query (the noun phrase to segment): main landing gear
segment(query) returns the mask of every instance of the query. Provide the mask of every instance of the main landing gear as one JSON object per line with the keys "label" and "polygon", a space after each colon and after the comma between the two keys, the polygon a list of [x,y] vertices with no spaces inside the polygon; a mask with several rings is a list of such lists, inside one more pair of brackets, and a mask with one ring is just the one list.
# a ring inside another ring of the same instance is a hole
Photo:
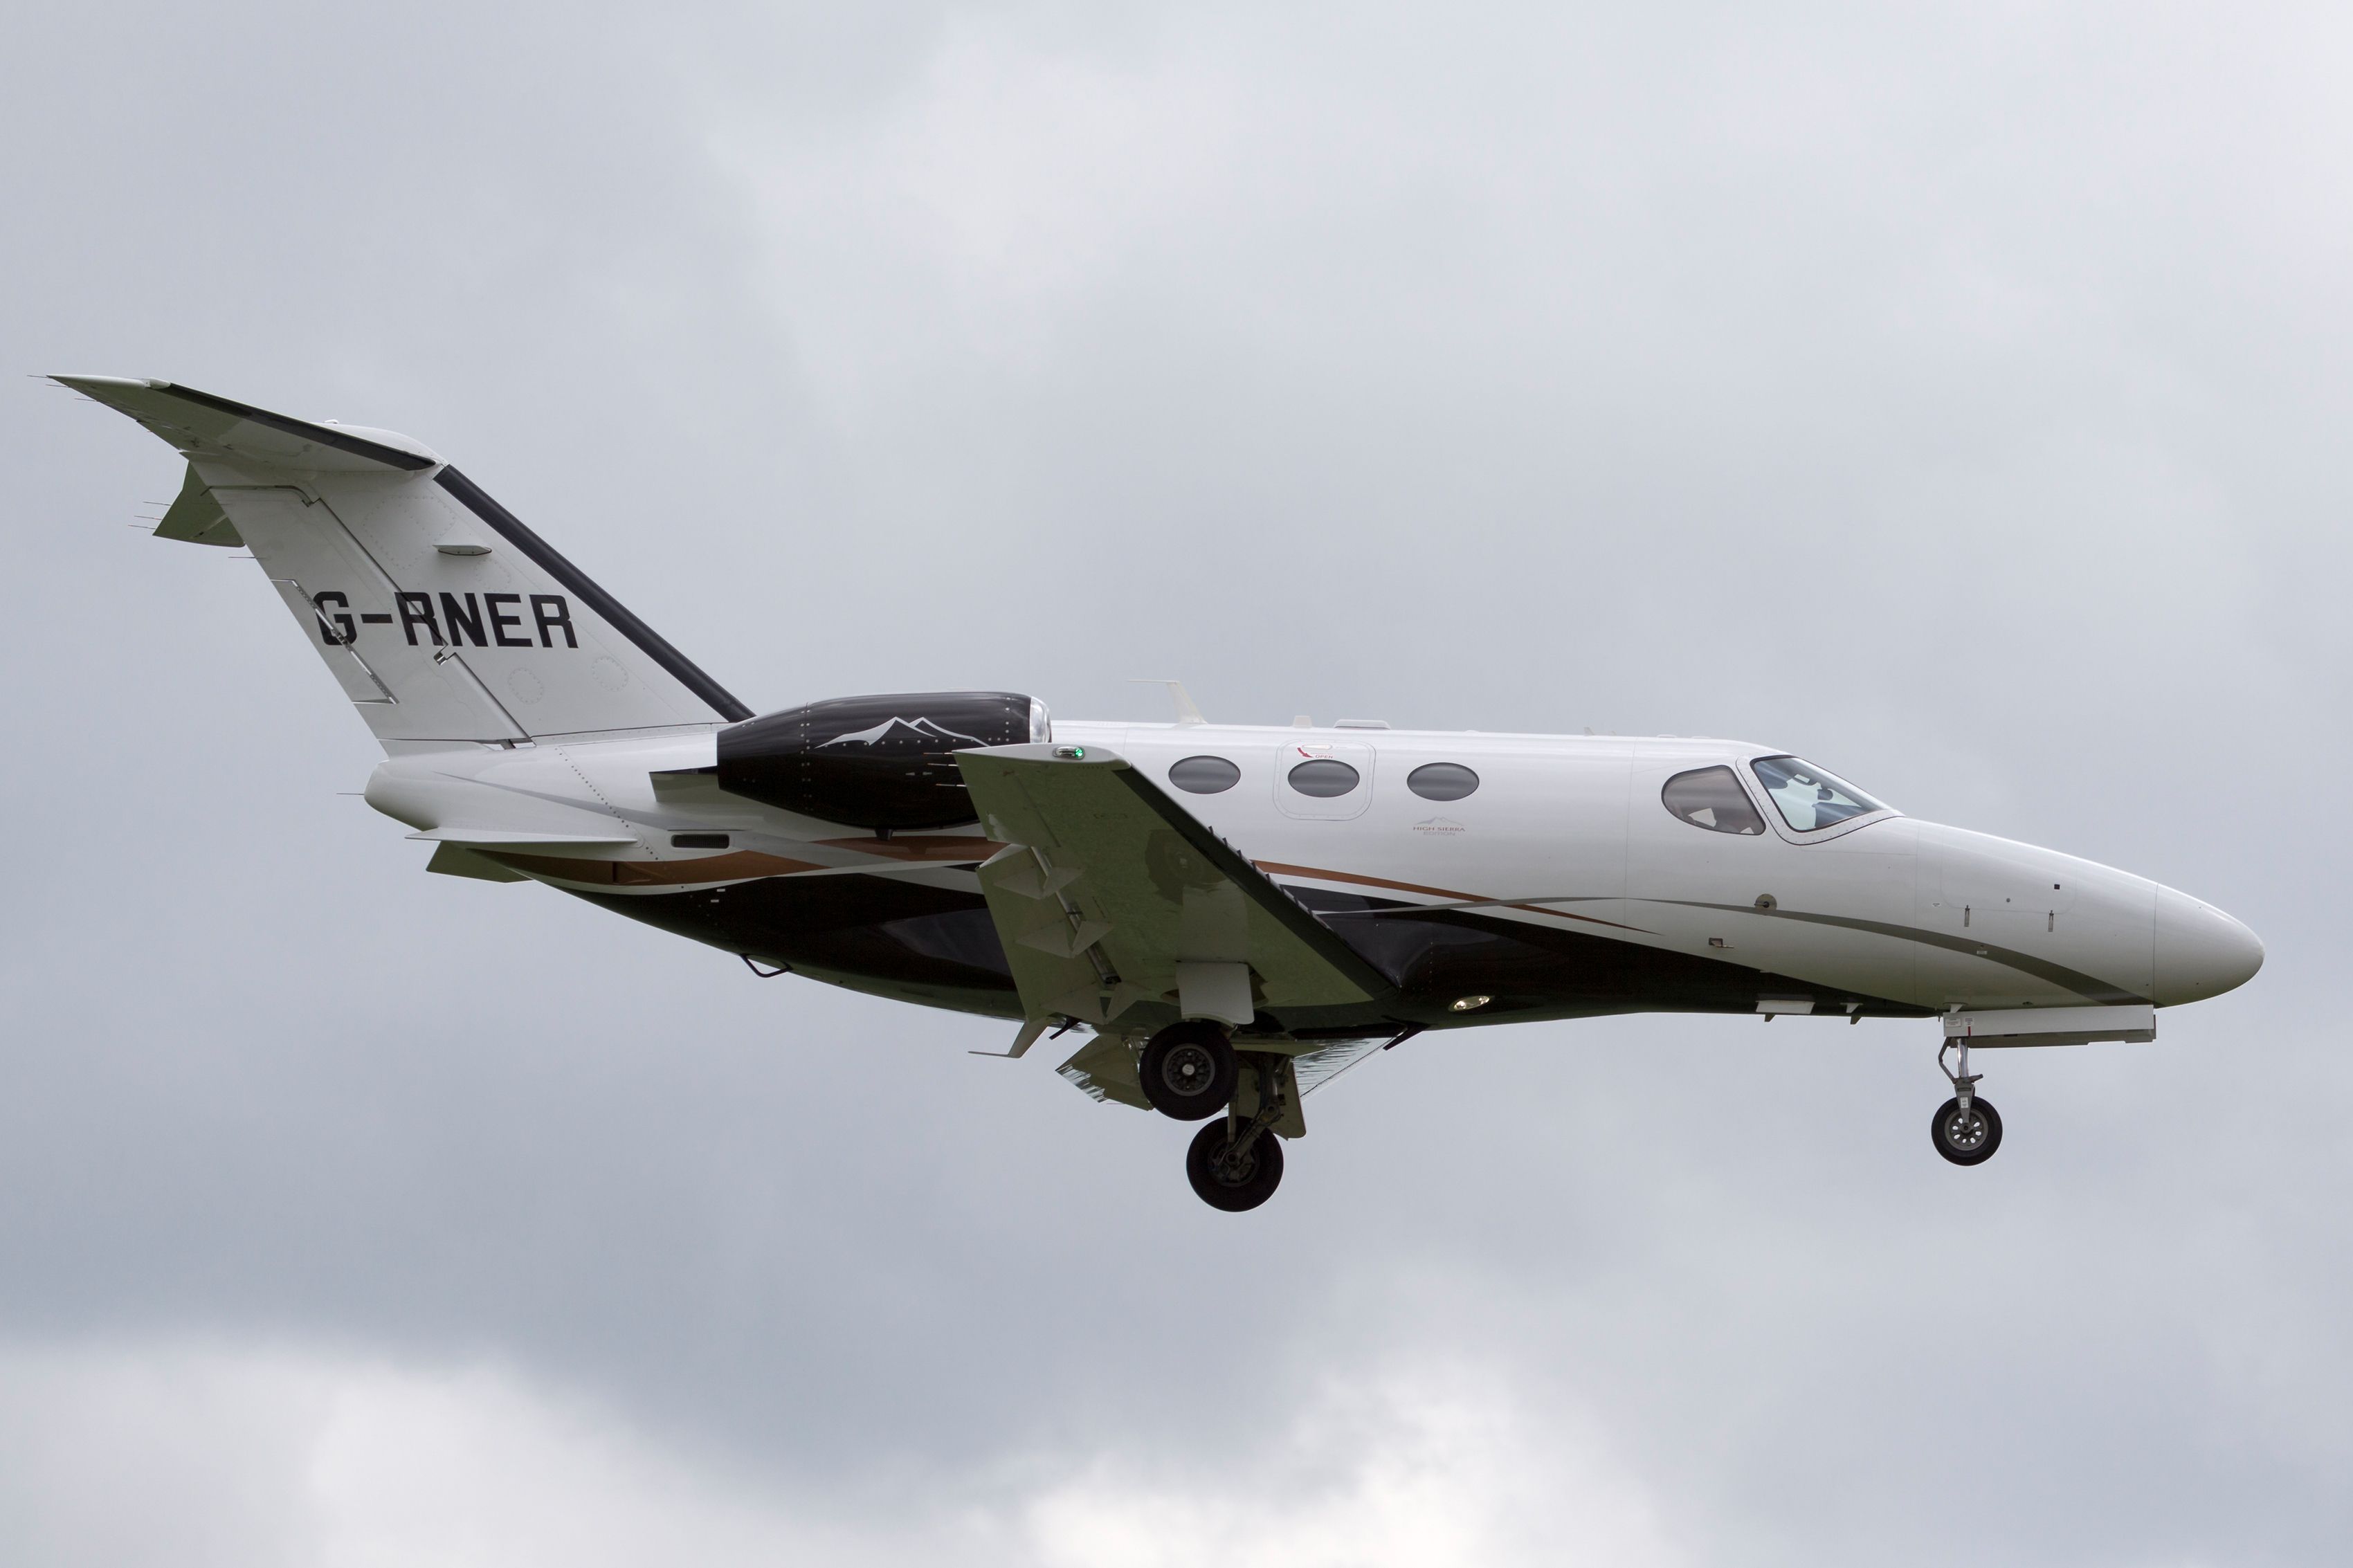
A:
{"label": "main landing gear", "polygon": [[1237,1127],[1232,1117],[1208,1122],[1192,1140],[1186,1156],[1187,1175],[1197,1194],[1212,1206],[1229,1212],[1243,1212],[1260,1205],[1271,1196],[1282,1176],[1284,1157],[1281,1140],[1255,1117]]}
{"label": "main landing gear", "polygon": [[[2002,1122],[1993,1105],[1975,1093],[1975,1087],[1983,1075],[1968,1073],[1968,1043],[1964,1037],[1947,1040],[1938,1055],[1937,1063],[1956,1089],[1956,1095],[1938,1108],[1932,1121],[1931,1138],[1938,1153],[1956,1165],[1973,1166],[1990,1159],[2001,1144]],[[1946,1054],[1958,1047],[1957,1072],[1945,1066]]]}
{"label": "main landing gear", "polygon": [[1224,1027],[1210,1020],[1187,1020],[1161,1030],[1147,1042],[1137,1065],[1144,1092],[1155,1109],[1175,1120],[1207,1122],[1190,1142],[1186,1159],[1187,1174],[1197,1194],[1214,1207],[1232,1213],[1253,1209],[1271,1196],[1282,1180],[1284,1160],[1282,1140],[1272,1129],[1290,1110],[1295,1087],[1282,1057],[1253,1052],[1247,1062],[1254,1092],[1241,1099],[1249,1112],[1235,1109],[1244,1065]]}
{"label": "main landing gear", "polygon": [[1144,1093],[1156,1110],[1176,1121],[1202,1121],[1223,1110],[1233,1097],[1238,1077],[1237,1058],[1226,1030],[1212,1021],[1196,1019],[1178,1023],[1154,1034],[1145,1047],[1138,1065]]}

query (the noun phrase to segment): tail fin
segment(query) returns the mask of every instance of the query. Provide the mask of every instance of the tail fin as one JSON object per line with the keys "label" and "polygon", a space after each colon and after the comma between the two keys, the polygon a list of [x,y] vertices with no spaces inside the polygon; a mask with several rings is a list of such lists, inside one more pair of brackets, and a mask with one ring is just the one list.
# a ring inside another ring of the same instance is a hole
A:
{"label": "tail fin", "polygon": [[187,481],[155,532],[162,537],[249,548],[369,728],[383,742],[488,742],[741,721],[751,711],[457,470],[419,443],[389,432],[296,420],[165,382],[58,375],[56,380],[133,418],[189,458]]}

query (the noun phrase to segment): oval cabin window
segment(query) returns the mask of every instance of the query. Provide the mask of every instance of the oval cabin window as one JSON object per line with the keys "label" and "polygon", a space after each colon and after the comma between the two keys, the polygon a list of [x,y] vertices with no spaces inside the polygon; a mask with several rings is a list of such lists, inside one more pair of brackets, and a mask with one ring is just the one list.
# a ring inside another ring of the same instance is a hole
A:
{"label": "oval cabin window", "polygon": [[1354,766],[1335,759],[1319,758],[1301,763],[1291,769],[1288,775],[1289,785],[1299,794],[1316,798],[1335,798],[1347,795],[1357,786],[1361,777]]}
{"label": "oval cabin window", "polygon": [[1209,755],[1198,755],[1181,760],[1171,766],[1168,773],[1169,781],[1178,788],[1188,793],[1205,795],[1219,793],[1230,788],[1240,781],[1240,772],[1237,765],[1224,758]]}
{"label": "oval cabin window", "polygon": [[1762,835],[1766,826],[1729,766],[1716,766],[1678,773],[1667,781],[1662,791],[1662,803],[1672,815],[1687,823],[1711,831],[1744,835]]}
{"label": "oval cabin window", "polygon": [[1481,782],[1475,772],[1464,765],[1449,763],[1432,763],[1414,769],[1407,779],[1408,787],[1418,795],[1432,801],[1451,802],[1466,797],[1477,790]]}

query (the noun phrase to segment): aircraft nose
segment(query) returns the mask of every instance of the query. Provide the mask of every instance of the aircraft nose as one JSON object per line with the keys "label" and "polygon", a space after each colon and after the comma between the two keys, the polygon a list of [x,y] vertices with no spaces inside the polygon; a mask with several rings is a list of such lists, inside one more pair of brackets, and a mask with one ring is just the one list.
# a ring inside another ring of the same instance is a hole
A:
{"label": "aircraft nose", "polygon": [[2227,914],[2170,888],[2159,888],[2155,915],[2154,1000],[2159,1005],[2174,1005],[2218,995],[2245,983],[2260,970],[2265,955],[2263,944],[2250,929]]}

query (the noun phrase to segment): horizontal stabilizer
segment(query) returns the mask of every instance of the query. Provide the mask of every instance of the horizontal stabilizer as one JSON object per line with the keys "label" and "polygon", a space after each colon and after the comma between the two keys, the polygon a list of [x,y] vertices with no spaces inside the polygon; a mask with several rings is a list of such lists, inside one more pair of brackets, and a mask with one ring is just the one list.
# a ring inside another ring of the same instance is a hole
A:
{"label": "horizontal stabilizer", "polygon": [[164,381],[100,376],[57,375],[52,379],[128,416],[174,447],[189,453],[244,458],[275,467],[320,471],[417,471],[439,466],[439,456],[412,438],[388,431],[301,420]]}
{"label": "horizontal stabilizer", "polygon": [[480,849],[542,852],[558,855],[618,849],[637,846],[637,838],[627,836],[571,835],[534,831],[462,827],[442,827],[409,834],[409,839]]}
{"label": "horizontal stabilizer", "polygon": [[496,882],[527,882],[530,878],[480,853],[455,844],[444,843],[436,848],[427,866],[427,872]]}

